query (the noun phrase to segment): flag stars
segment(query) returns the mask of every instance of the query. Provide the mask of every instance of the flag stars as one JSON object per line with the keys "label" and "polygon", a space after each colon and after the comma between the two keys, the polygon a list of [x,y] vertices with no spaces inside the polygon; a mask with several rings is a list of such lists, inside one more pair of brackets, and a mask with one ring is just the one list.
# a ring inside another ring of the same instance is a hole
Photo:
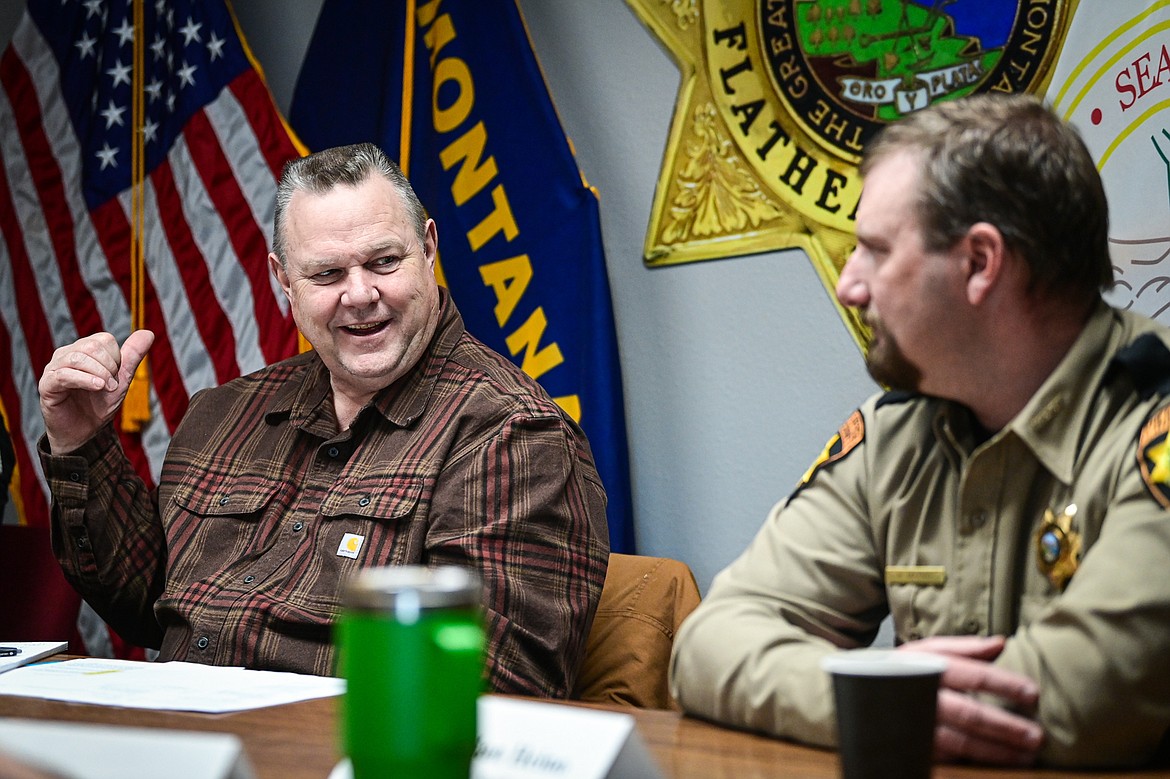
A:
{"label": "flag stars", "polygon": [[[195,20],[194,15],[178,13],[179,23],[171,0],[147,0],[158,12],[157,26],[139,30],[128,17],[105,26],[110,15],[107,0],[62,0],[84,10],[87,22],[72,43],[78,61],[96,60],[96,71],[107,78],[102,87],[93,91],[90,97],[90,114],[108,136],[109,142],[99,147],[100,135],[88,152],[103,171],[117,172],[121,167],[119,159],[126,146],[116,135],[132,123],[128,101],[117,97],[123,84],[133,87],[134,66],[124,60],[127,42],[133,45],[140,33],[153,55],[144,75],[143,95],[147,97],[149,118],[144,116],[139,131],[141,142],[157,147],[165,141],[165,112],[173,112],[207,79],[215,80],[215,70],[200,71],[205,62],[215,63],[228,57],[227,48],[232,42],[230,35],[222,35],[215,26]],[[186,56],[180,46],[195,46],[206,53],[207,60]]]}
{"label": "flag stars", "polygon": [[212,63],[217,59],[224,56],[224,47],[226,40],[219,38],[217,34],[213,31],[207,45]]}
{"label": "flag stars", "polygon": [[112,99],[110,100],[108,106],[99,113],[106,121],[106,128],[109,129],[115,124],[120,125],[124,124],[122,116],[125,112],[125,107],[117,107]]}
{"label": "flag stars", "polygon": [[184,45],[190,45],[192,41],[201,42],[202,40],[199,34],[199,30],[203,27],[202,23],[195,23],[191,17],[188,17],[186,25],[178,31],[184,35]]}
{"label": "flag stars", "polygon": [[130,85],[131,81],[130,77],[132,69],[130,65],[123,65],[121,61],[118,61],[113,68],[107,69],[105,72],[113,78],[112,87],[117,87],[121,82]]}
{"label": "flag stars", "polygon": [[122,46],[133,42],[134,34],[134,28],[128,19],[123,19],[122,24],[113,31],[119,38],[119,45]]}
{"label": "flag stars", "polygon": [[80,58],[83,60],[89,56],[96,56],[95,51],[96,39],[89,36],[86,32],[82,37],[73,44],[78,49]]}
{"label": "flag stars", "polygon": [[194,74],[197,69],[195,65],[190,65],[184,62],[183,67],[178,70],[177,74],[180,81],[180,88],[187,86],[193,86],[195,82]]}
{"label": "flag stars", "polygon": [[102,149],[95,153],[101,164],[99,169],[104,170],[108,167],[117,167],[116,157],[118,149],[110,147],[108,143],[104,143]]}

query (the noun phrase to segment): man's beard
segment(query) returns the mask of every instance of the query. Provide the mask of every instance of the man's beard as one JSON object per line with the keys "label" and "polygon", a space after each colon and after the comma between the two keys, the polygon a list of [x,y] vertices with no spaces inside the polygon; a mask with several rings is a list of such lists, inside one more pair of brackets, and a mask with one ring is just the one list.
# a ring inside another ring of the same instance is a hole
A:
{"label": "man's beard", "polygon": [[919,391],[921,375],[919,368],[909,361],[898,345],[892,334],[884,328],[880,320],[876,316],[866,313],[863,320],[871,329],[873,335],[866,356],[866,367],[872,378],[880,384],[892,390]]}

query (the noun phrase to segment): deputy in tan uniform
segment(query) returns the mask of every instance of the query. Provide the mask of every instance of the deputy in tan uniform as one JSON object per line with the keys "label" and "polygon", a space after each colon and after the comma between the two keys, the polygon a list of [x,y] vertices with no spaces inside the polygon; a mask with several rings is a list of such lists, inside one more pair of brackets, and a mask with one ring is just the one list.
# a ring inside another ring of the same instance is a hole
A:
{"label": "deputy in tan uniform", "polygon": [[1108,307],[1100,295],[1112,283],[1106,199],[1096,168],[1079,136],[1033,98],[988,95],[940,104],[889,127],[870,147],[860,168],[866,182],[856,217],[858,247],[843,270],[836,292],[842,304],[857,307],[874,333],[866,362],[875,380],[896,390],[870,399],[841,427],[792,496],[774,508],[750,548],[716,578],[707,597],[681,628],[672,659],[672,691],[686,711],[718,721],[824,746],[835,742],[830,680],[818,663],[829,652],[871,644],[886,614],[891,614],[900,646],[947,655],[936,735],[936,758],[1001,764],[1134,765],[1165,753],[1170,703],[1170,333],[1145,317]]}

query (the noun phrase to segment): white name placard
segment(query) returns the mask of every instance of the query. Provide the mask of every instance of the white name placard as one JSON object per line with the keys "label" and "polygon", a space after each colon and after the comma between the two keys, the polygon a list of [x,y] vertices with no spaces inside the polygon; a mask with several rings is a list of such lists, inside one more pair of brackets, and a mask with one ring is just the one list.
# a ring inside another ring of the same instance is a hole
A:
{"label": "white name placard", "polygon": [[255,775],[249,763],[239,738],[230,734],[180,731],[157,728],[126,727],[110,725],[0,718],[0,751],[12,758],[63,777],[84,777],[88,779],[155,779],[163,774],[170,779],[254,779]]}
{"label": "white name placard", "polygon": [[[478,704],[478,743],[470,779],[662,779],[662,775],[636,730],[633,715],[546,702],[517,699],[488,695],[480,698]],[[347,759],[342,759],[328,779],[352,779],[352,768]]]}
{"label": "white name placard", "polygon": [[472,770],[472,779],[660,779],[661,774],[637,732],[632,715],[550,703],[484,695],[479,701],[479,735],[477,751]]}

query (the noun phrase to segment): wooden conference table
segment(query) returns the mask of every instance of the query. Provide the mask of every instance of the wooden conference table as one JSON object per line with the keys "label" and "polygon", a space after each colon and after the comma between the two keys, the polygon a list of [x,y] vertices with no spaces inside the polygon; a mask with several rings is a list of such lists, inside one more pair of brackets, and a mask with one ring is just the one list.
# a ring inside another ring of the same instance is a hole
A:
{"label": "wooden conference table", "polygon": [[[0,716],[232,733],[242,738],[249,760],[259,779],[325,779],[338,759],[335,734],[340,698],[325,698],[269,708],[215,715],[85,705],[0,695]],[[600,706],[605,709],[633,713],[640,734],[667,779],[759,779],[779,777],[837,779],[838,761],[835,753],[727,729],[669,711]],[[935,779],[1010,779],[1070,777],[1134,776],[1135,772],[1086,774],[1049,771],[1006,771],[942,765],[935,770]],[[1135,774],[1144,777],[1170,779],[1170,769]]]}

